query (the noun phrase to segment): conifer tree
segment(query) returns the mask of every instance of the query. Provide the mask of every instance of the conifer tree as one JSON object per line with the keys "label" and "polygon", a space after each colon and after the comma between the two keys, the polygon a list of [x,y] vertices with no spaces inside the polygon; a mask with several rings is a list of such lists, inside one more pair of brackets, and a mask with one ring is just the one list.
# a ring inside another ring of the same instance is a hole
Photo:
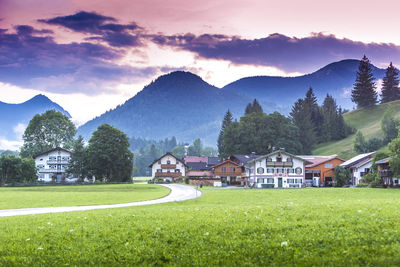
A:
{"label": "conifer tree", "polygon": [[377,94],[375,91],[376,88],[375,79],[373,75],[369,59],[364,55],[360,63],[357,73],[356,79],[352,93],[352,101],[356,103],[358,107],[367,107],[375,105],[377,102]]}
{"label": "conifer tree", "polygon": [[306,94],[306,96],[304,100],[304,104],[305,106],[310,112],[311,119],[314,126],[314,128],[318,141],[321,141],[318,133],[321,133],[322,126],[323,120],[320,108],[319,107],[317,101],[317,99],[313,91],[312,87],[310,87]]}
{"label": "conifer tree", "polygon": [[246,107],[245,111],[245,115],[253,113],[262,113],[263,111],[262,107],[261,106],[255,98],[253,102],[254,103],[249,103]]}
{"label": "conifer tree", "polygon": [[386,73],[384,78],[383,79],[381,98],[381,103],[384,103],[394,101],[400,99],[400,93],[399,82],[398,73],[396,69],[391,62],[390,64],[386,70]]}
{"label": "conifer tree", "polygon": [[228,110],[225,115],[223,120],[220,132],[218,137],[217,144],[219,156],[221,157],[225,156],[224,142],[224,138],[223,137],[225,129],[232,123],[233,118],[231,113],[229,109]]}
{"label": "conifer tree", "polygon": [[316,142],[316,135],[314,125],[311,118],[311,113],[308,107],[303,99],[298,99],[295,103],[290,114],[293,123],[298,127],[299,131],[299,139],[301,144],[303,148],[303,154],[310,154],[313,146]]}

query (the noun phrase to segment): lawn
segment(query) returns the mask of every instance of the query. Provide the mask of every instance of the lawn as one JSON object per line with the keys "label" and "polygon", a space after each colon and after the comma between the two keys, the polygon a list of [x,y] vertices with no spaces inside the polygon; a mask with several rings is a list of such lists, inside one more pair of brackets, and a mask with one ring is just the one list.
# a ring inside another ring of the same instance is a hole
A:
{"label": "lawn", "polygon": [[151,175],[150,177],[144,176],[142,177],[132,177],[132,179],[134,182],[137,181],[147,181],[152,180],[152,179]]}
{"label": "lawn", "polygon": [[128,265],[172,265],[185,266],[200,265],[205,266],[226,265],[230,266],[263,265],[322,265],[359,266],[374,265],[391,266],[400,264],[400,213],[396,211],[400,203],[400,190],[392,189],[348,188],[325,188],[323,189],[279,189],[275,190],[203,189],[204,195],[200,198],[183,202],[170,203],[151,206],[55,214],[0,218],[0,265],[35,265],[39,266],[84,265],[105,266]]}
{"label": "lawn", "polygon": [[53,186],[16,187],[0,187],[0,209],[24,208],[33,207],[75,206],[88,205],[124,203],[152,199],[156,199],[169,194],[169,189],[157,185],[137,184],[119,184],[107,185],[101,184],[99,185],[85,185]]}

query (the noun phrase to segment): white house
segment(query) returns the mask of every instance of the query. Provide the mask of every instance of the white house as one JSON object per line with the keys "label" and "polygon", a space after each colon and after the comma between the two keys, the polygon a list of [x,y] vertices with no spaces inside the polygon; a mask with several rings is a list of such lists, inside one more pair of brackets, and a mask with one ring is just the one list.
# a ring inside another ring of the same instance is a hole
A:
{"label": "white house", "polygon": [[186,176],[186,167],[185,162],[177,158],[171,153],[167,151],[167,153],[148,166],[152,169],[152,176],[153,180],[159,178],[163,179],[163,181],[169,181],[174,182],[176,178]]}
{"label": "white house", "polygon": [[370,172],[372,166],[373,160],[373,155],[377,152],[368,152],[370,153],[366,153],[358,155],[354,157],[347,161],[346,161],[339,165],[345,168],[345,169],[349,169],[351,173],[352,181],[351,181],[354,186],[358,185],[364,175]]}
{"label": "white house", "polygon": [[250,185],[259,188],[297,188],[305,186],[305,165],[311,163],[306,160],[286,152],[282,149],[257,158],[250,161],[245,164],[246,175],[248,176]]}
{"label": "white house", "polygon": [[38,170],[37,174],[39,181],[49,182],[54,181],[58,182],[65,181],[66,176],[67,178],[66,171],[69,164],[71,153],[70,151],[60,147],[58,147],[53,149],[39,154],[34,156],[35,164]]}

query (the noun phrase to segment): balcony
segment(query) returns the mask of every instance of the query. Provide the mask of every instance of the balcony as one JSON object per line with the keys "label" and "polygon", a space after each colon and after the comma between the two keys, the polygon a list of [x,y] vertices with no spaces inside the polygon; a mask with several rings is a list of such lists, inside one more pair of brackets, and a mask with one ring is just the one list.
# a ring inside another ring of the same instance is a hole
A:
{"label": "balcony", "polygon": [[182,173],[180,172],[156,172],[155,175],[155,177],[171,177],[173,178],[182,176]]}
{"label": "balcony", "polygon": [[46,163],[49,164],[69,164],[69,160],[47,160]]}
{"label": "balcony", "polygon": [[293,162],[276,162],[272,161],[271,163],[271,161],[266,163],[267,167],[291,167],[293,166]]}
{"label": "balcony", "polygon": [[217,176],[224,176],[222,177],[229,176],[242,176],[242,173],[240,172],[226,172],[218,171],[214,171],[214,175]]}
{"label": "balcony", "polygon": [[63,169],[59,169],[61,170],[55,169],[49,169],[41,168],[37,171],[40,173],[63,173],[67,170]]}
{"label": "balcony", "polygon": [[176,169],[176,164],[161,164],[161,168],[164,169]]}
{"label": "balcony", "polygon": [[380,177],[393,177],[393,174],[391,170],[380,170],[379,173]]}

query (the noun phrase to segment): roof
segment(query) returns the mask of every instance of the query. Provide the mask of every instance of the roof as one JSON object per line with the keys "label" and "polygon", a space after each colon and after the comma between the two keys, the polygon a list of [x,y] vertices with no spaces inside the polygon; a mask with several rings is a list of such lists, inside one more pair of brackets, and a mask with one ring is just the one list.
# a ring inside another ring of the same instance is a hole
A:
{"label": "roof", "polygon": [[184,159],[185,163],[192,162],[203,162],[207,163],[208,162],[208,158],[207,157],[193,156],[188,156],[184,157]]}
{"label": "roof", "polygon": [[209,169],[209,167],[207,163],[205,162],[187,162],[186,164],[188,168],[195,170],[205,170]]}
{"label": "roof", "polygon": [[309,155],[311,156],[305,155],[303,156],[298,156],[310,162],[312,163],[308,165],[305,166],[309,168],[317,166],[325,163],[334,159],[338,159],[342,161],[343,162],[345,162],[346,161],[340,158],[336,156],[338,155],[324,156],[317,156]]}
{"label": "roof", "polygon": [[352,167],[357,168],[359,168],[372,161],[373,159],[371,156],[370,158],[366,158],[353,165]]}
{"label": "roof", "polygon": [[257,158],[253,159],[249,161],[248,162],[248,163],[263,159],[278,153],[287,155],[293,158],[303,161],[307,164],[311,164],[311,162],[307,160],[302,158],[299,156],[294,155],[283,150],[277,150],[265,155],[261,156]]}
{"label": "roof", "polygon": [[166,153],[159,158],[153,161],[149,166],[150,169],[154,163],[155,163],[164,157],[168,155],[172,156],[173,157],[178,161],[185,165],[186,166],[187,166],[184,161],[183,161],[176,157],[170,152],[168,152]]}
{"label": "roof", "polygon": [[231,163],[237,166],[239,166],[239,164],[230,160],[226,160],[222,162],[211,167],[213,167],[214,168],[221,165],[228,163]]}
{"label": "roof", "polygon": [[55,151],[59,151],[60,150],[70,153],[72,153],[71,151],[60,147],[56,147],[56,148],[40,153],[33,156],[33,158],[35,158],[42,155]]}
{"label": "roof", "polygon": [[217,164],[221,163],[221,158],[217,157],[208,157],[208,161],[206,162],[208,162],[208,166],[210,167]]}
{"label": "roof", "polygon": [[239,154],[235,154],[230,157],[234,157],[243,164],[243,165],[248,163],[251,160],[261,157],[262,155],[251,154],[247,155]]}
{"label": "roof", "polygon": [[345,168],[349,168],[353,167],[353,166],[361,161],[362,161],[366,158],[371,157],[373,157],[371,156],[377,152],[370,152],[368,153],[360,154],[339,165]]}
{"label": "roof", "polygon": [[388,158],[385,158],[375,162],[375,164],[379,165],[380,164],[386,164],[390,162],[388,161],[392,158],[390,157],[386,157]]}
{"label": "roof", "polygon": [[188,176],[212,176],[212,172],[210,171],[190,171],[185,174]]}

